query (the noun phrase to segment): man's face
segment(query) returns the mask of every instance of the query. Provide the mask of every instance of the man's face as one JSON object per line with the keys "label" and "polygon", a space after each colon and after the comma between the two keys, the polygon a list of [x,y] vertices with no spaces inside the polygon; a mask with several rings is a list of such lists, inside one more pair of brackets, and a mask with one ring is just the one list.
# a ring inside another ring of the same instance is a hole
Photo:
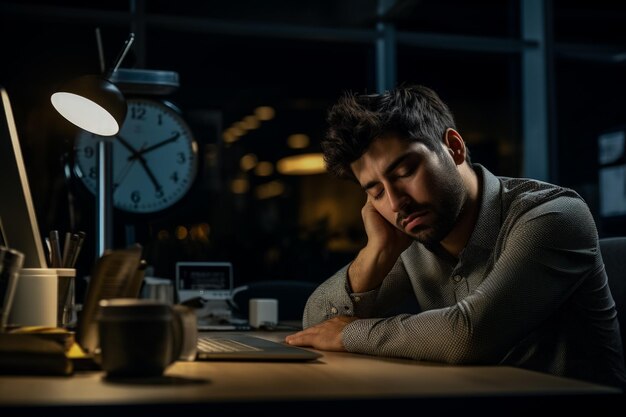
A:
{"label": "man's face", "polygon": [[375,208],[385,219],[410,236],[423,243],[438,243],[452,230],[466,200],[466,190],[456,165],[445,147],[441,143],[443,154],[435,153],[420,142],[412,143],[393,135],[376,139],[361,158],[352,163],[351,167],[357,179],[368,195],[369,199]]}

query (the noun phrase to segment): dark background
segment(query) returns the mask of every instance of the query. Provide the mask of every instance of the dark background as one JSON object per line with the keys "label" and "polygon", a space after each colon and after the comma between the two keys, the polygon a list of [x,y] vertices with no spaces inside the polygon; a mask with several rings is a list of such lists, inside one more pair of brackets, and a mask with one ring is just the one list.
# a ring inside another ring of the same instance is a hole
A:
{"label": "dark background", "polygon": [[[111,65],[131,30],[138,38],[121,67],[174,71],[180,75],[180,88],[163,98],[180,106],[199,143],[199,173],[190,192],[179,203],[163,212],[139,215],[115,211],[115,247],[139,242],[154,276],[173,278],[175,261],[233,261],[236,285],[267,279],[321,281],[351,259],[365,241],[359,213],[364,196],[355,185],[333,179],[328,174],[262,177],[238,167],[240,157],[253,151],[259,159],[274,164],[281,157],[294,152],[285,146],[288,135],[302,132],[310,137],[309,151],[318,151],[328,108],[343,91],[376,92],[376,53],[374,39],[378,2],[372,0],[270,1],[235,0],[198,2],[197,1],[0,1],[0,84],[6,88],[12,100],[42,234],[52,229],[86,231],[89,237],[78,265],[79,275],[88,275],[95,256],[95,216],[93,196],[74,175],[72,154],[76,130],[54,112],[48,98],[56,85],[77,76],[100,71],[95,32],[100,27],[107,65]],[[398,0],[382,19],[400,34],[445,35],[443,39],[418,45],[398,42],[396,66],[397,82],[425,84],[437,90],[452,109],[475,162],[481,162],[497,175],[523,176],[523,156],[521,56],[513,49],[498,51],[480,46],[491,40],[516,41],[521,37],[520,14],[523,1]],[[599,215],[598,158],[598,134],[626,125],[626,7],[613,1],[555,1],[546,1],[550,155],[550,181],[576,189],[590,204],[602,236],[626,234],[624,216],[603,218]],[[223,142],[223,131],[262,104],[275,107],[276,117],[230,144]],[[285,190],[276,197],[259,199],[255,192],[257,185],[278,180]],[[233,179],[247,180],[248,192],[234,193],[231,187]],[[182,227],[190,233],[180,239],[177,231]],[[452,47],[444,38],[453,35]]]}

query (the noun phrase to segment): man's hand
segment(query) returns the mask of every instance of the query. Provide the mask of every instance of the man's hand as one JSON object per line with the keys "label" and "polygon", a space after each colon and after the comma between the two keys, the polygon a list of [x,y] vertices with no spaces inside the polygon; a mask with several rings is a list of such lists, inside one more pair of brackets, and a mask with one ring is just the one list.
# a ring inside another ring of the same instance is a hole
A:
{"label": "man's hand", "polygon": [[412,238],[394,226],[379,213],[368,198],[361,212],[366,233],[368,237],[368,243],[359,253],[348,269],[348,278],[352,292],[365,292],[379,287],[403,251],[407,249],[412,242]]}
{"label": "man's hand", "polygon": [[357,319],[356,317],[338,316],[303,330],[294,334],[287,336],[285,340],[289,345],[304,346],[309,346],[319,350],[334,351],[344,351],[346,350],[343,344],[341,334],[346,325]]}
{"label": "man's hand", "polygon": [[376,209],[371,202],[369,196],[361,211],[363,221],[368,240],[367,246],[378,251],[391,251],[398,256],[413,242],[411,237],[393,225],[382,216]]}

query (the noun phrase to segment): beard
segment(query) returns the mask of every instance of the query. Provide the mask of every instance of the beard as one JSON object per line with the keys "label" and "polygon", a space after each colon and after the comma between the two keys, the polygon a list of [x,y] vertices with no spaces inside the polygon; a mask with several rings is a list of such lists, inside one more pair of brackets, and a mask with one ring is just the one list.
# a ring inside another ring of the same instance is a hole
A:
{"label": "beard", "polygon": [[[466,189],[456,166],[449,158],[441,157],[442,168],[435,173],[429,179],[431,188],[435,194],[432,203],[420,203],[413,201],[399,212],[396,221],[396,226],[406,234],[421,243],[427,245],[433,245],[440,242],[451,232],[458,220],[465,206],[467,199]],[[407,231],[402,226],[402,221],[412,213],[427,212],[426,216],[430,217],[429,221],[418,225]]]}

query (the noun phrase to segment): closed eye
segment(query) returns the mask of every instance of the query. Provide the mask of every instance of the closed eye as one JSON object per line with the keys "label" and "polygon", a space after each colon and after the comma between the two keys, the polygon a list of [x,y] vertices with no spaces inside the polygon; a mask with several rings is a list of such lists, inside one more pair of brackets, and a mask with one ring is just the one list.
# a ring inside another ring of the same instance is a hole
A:
{"label": "closed eye", "polygon": [[373,195],[372,198],[375,200],[379,200],[383,197],[384,193],[384,188],[381,188],[381,190]]}
{"label": "closed eye", "polygon": [[405,163],[397,168],[395,171],[393,176],[397,178],[405,178],[410,176],[414,174],[419,164],[415,163]]}

